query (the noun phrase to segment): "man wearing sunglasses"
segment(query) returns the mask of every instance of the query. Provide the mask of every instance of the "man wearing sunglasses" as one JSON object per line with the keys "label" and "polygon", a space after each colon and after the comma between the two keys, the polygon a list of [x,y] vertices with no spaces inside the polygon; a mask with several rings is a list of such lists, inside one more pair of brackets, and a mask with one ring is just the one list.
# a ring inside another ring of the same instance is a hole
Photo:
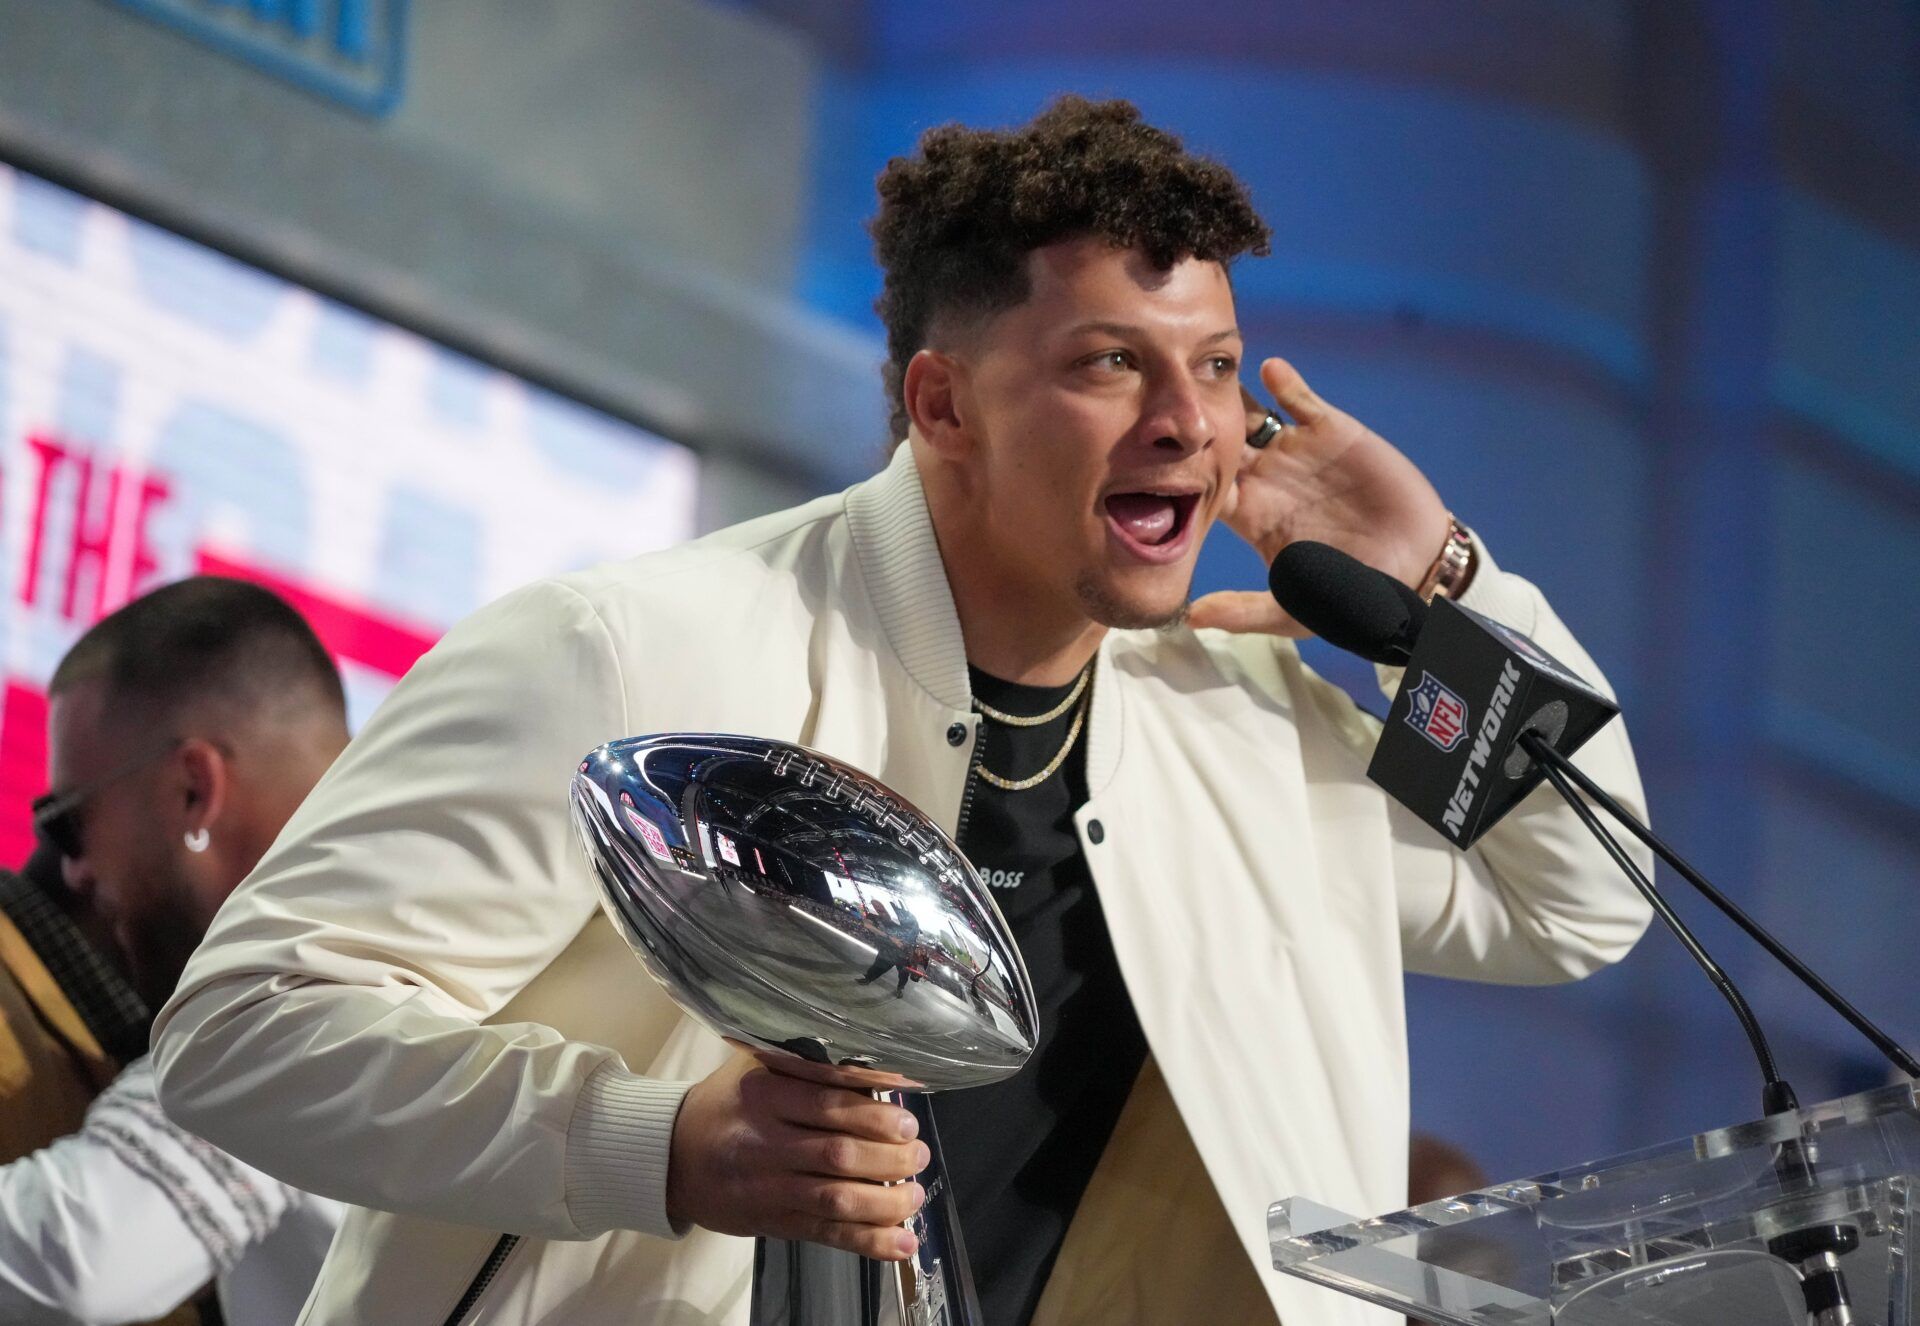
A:
{"label": "man wearing sunglasses", "polygon": [[[34,803],[35,828],[61,855],[66,886],[106,919],[142,997],[154,1008],[166,1000],[219,905],[256,862],[347,741],[343,696],[337,670],[307,624],[275,594],[243,582],[203,577],[165,587],[105,618],[82,637],[57,667],[50,689],[50,792]],[[0,1169],[0,1322],[127,1322],[163,1315],[215,1281],[224,1320],[235,1326],[292,1326],[339,1220],[340,1207],[259,1173],[167,1122],[157,1109],[150,1060],[132,1062],[92,1104],[80,1129]]]}

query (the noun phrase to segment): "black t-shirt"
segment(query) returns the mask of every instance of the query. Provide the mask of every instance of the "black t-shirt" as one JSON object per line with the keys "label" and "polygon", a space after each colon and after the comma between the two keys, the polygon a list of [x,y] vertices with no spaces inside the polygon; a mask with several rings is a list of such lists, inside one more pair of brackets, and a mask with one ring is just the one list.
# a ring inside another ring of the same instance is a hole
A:
{"label": "black t-shirt", "polygon": [[[1011,928],[1033,982],[1040,1022],[1039,1051],[1018,1075],[992,1086],[938,1094],[934,1113],[985,1322],[993,1326],[1025,1326],[1035,1309],[1069,1225],[1145,1059],[1145,1040],[1117,965],[1101,905],[1075,835],[1072,815],[1087,799],[1084,729],[1066,763],[1041,785],[1015,793],[996,788],[978,776],[979,766],[1012,780],[1043,770],[1063,743],[1075,716],[1072,708],[1055,720],[1037,727],[1014,727],[986,719],[958,844],[986,881]],[[1064,699],[1072,687],[1040,688],[1014,685],[972,669],[973,693],[992,707],[1014,715],[1044,714]]]}

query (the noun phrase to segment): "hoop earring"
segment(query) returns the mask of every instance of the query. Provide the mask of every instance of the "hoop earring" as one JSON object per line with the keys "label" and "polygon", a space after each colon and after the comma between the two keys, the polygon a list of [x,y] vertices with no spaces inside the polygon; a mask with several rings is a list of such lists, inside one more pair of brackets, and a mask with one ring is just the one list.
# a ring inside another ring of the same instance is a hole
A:
{"label": "hoop earring", "polygon": [[189,851],[195,853],[204,853],[210,845],[210,834],[206,827],[202,826],[187,832],[184,836],[184,844]]}

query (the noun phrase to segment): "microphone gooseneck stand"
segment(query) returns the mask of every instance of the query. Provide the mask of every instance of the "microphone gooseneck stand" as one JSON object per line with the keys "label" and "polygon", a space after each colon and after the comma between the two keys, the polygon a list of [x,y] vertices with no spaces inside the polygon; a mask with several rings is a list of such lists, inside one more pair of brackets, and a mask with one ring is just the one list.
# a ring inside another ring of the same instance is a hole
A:
{"label": "microphone gooseneck stand", "polygon": [[1748,1003],[1730,979],[1583,799],[1553,757],[1557,756],[1542,733],[1528,731],[1517,743],[1537,760],[1545,777],[1582,821],[1732,1007],[1751,1044],[1763,1076],[1762,1110],[1769,1116],[1792,1111],[1799,1105],[1791,1087],[1780,1076],[1771,1049]]}
{"label": "microphone gooseneck stand", "polygon": [[1566,756],[1540,739],[1538,733],[1527,733],[1519,743],[1546,768],[1556,769],[1629,831],[1785,967],[1872,1044],[1901,1072],[1920,1079],[1920,1060],[1871,1021],[1773,935],[1725,895],[1653,831],[1595,783]]}
{"label": "microphone gooseneck stand", "polygon": [[[1798,1105],[1791,1087],[1780,1076],[1764,1036],[1744,998],[1579,794],[1588,794],[1734,919],[1906,1071],[1913,1057],[1864,1017],[1691,867],[1676,863],[1677,855],[1578,769],[1538,731],[1527,731],[1517,744],[1535,759],[1547,781],[1569,805],[1733,1007],[1752,1044],[1764,1075],[1763,1108],[1768,1116],[1794,1112]],[[1832,1222],[1789,1230],[1767,1240],[1768,1251],[1797,1268],[1810,1326],[1855,1326],[1856,1318],[1840,1258],[1860,1247],[1860,1231],[1851,1224]],[[1774,1173],[1784,1195],[1810,1191],[1815,1187],[1815,1155],[1797,1138],[1782,1144],[1775,1157]]]}

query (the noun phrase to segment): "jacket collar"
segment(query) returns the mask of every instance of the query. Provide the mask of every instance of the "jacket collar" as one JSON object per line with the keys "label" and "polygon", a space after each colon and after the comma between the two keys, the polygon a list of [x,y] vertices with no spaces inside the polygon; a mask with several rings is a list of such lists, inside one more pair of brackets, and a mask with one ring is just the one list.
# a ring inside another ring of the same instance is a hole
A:
{"label": "jacket collar", "polygon": [[[972,701],[963,636],[910,441],[902,441],[884,471],[849,490],[845,508],[856,556],[883,631],[903,667],[918,685],[948,710],[969,711]],[[1091,794],[1098,796],[1116,772],[1120,753],[1121,710],[1112,652],[1116,632],[1109,632],[1101,644],[1088,727],[1088,783]]]}
{"label": "jacket collar", "polygon": [[968,710],[971,702],[964,641],[910,441],[899,443],[888,466],[880,474],[850,489],[846,503],[847,518],[860,567],[886,637],[906,671],[926,692],[950,710]]}

